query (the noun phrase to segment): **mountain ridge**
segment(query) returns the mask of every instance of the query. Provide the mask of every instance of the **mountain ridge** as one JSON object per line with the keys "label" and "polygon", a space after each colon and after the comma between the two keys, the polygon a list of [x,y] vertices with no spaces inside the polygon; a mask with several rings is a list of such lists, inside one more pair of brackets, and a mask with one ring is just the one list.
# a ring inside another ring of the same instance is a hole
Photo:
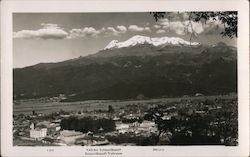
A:
{"label": "mountain ridge", "polygon": [[195,93],[202,93],[206,95],[223,94],[233,92],[237,92],[237,51],[235,48],[222,43],[208,46],[201,45],[195,46],[182,46],[168,45],[157,47],[147,44],[143,44],[115,49],[102,50],[93,55],[77,58],[56,63],[43,63],[23,68],[13,69],[14,83],[14,99],[37,98],[47,96],[56,96],[60,94],[64,94],[68,98],[64,101],[74,101],[100,99],[135,99],[139,94],[143,95],[147,98],[163,97],[172,97],[186,95],[191,95]]}
{"label": "mountain ridge", "polygon": [[[180,53],[174,49],[179,49],[181,48],[186,50],[180,51],[189,53],[194,50],[197,51],[194,49],[198,49],[197,54],[200,53],[206,49],[210,47],[214,47],[218,46],[229,47],[235,51],[236,51],[236,48],[232,46],[228,46],[228,45],[222,42],[219,42],[215,44],[211,45],[205,45],[200,43],[194,42],[192,43],[196,43],[191,46],[189,45],[191,44],[182,45],[182,47],[178,47],[181,45],[170,44],[166,45],[162,44],[162,45],[155,46],[146,42],[141,43],[133,45],[126,47],[122,47],[113,49],[111,48],[105,49],[109,44],[105,47],[97,52],[96,53],[85,56],[81,56],[63,61],[55,62],[46,62],[28,66],[24,67],[13,68],[16,69],[20,69],[30,67],[43,67],[56,65],[61,64],[68,62],[78,61],[79,60],[88,58],[90,60],[94,58],[105,57],[109,57],[120,56],[118,57],[125,56],[136,56],[153,55],[151,56],[157,55],[161,55],[163,51],[164,52],[171,53]],[[114,51],[121,51],[125,50],[126,51],[130,51],[130,49],[139,48],[145,48],[147,47],[151,52],[153,48],[154,49],[156,50],[156,53],[146,53],[145,51],[140,53],[140,54],[133,53],[136,50],[132,50],[132,53],[121,53],[120,54],[116,52],[114,54]],[[130,40],[131,38],[134,39],[143,37],[144,38],[152,38],[148,37],[139,35],[135,35],[126,41]],[[169,37],[172,38],[176,39],[181,39],[181,41],[184,41],[190,43],[189,41],[186,41],[180,38],[174,37]],[[159,37],[159,39],[166,38],[170,38],[168,37]],[[117,40],[113,40],[110,42],[115,41],[119,41]],[[112,53],[108,52],[112,50]]]}
{"label": "mountain ridge", "polygon": [[168,44],[171,45],[177,45],[179,46],[184,45],[195,46],[200,45],[200,43],[194,42],[184,41],[186,40],[176,37],[156,37],[152,38],[145,36],[140,35],[136,35],[123,42],[119,42],[118,40],[112,40],[103,50],[118,48],[121,48],[133,46],[141,44],[149,44],[155,46],[160,46]]}

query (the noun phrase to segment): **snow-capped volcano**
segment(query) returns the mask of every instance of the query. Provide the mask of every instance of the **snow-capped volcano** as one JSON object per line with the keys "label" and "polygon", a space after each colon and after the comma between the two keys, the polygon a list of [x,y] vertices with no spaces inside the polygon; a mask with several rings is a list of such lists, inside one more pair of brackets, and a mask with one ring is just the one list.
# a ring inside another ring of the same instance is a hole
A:
{"label": "snow-capped volcano", "polygon": [[176,37],[159,37],[151,38],[146,36],[136,35],[125,41],[121,42],[120,42],[117,40],[112,40],[104,49],[104,50],[118,48],[129,47],[141,44],[149,44],[155,46],[159,46],[168,44],[171,45],[177,45],[175,46],[181,45],[179,46],[184,45],[195,46],[201,44],[197,42],[192,42],[186,41],[183,39]]}

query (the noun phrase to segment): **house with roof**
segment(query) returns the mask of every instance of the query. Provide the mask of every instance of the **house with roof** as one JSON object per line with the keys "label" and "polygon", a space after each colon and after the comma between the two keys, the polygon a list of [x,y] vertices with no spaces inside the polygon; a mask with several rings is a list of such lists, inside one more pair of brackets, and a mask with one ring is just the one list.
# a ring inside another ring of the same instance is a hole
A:
{"label": "house with roof", "polygon": [[57,124],[46,121],[42,121],[44,122],[35,123],[31,123],[30,128],[30,137],[38,140],[42,139],[47,136],[54,136],[58,134],[59,134],[59,130],[61,129],[60,126],[60,124]]}
{"label": "house with roof", "polygon": [[95,136],[92,134],[87,134],[87,135],[81,138],[76,139],[75,144],[78,145],[91,146],[95,146],[108,145],[109,143],[109,141],[103,137],[99,136]]}
{"label": "house with roof", "polygon": [[85,137],[85,133],[84,135],[82,132],[71,130],[64,130],[60,132],[60,138],[62,141],[63,142],[68,145],[74,145],[77,139]]}
{"label": "house with roof", "polygon": [[39,126],[35,128],[35,124],[33,122],[30,126],[30,130],[31,128],[30,133],[30,137],[36,139],[36,140],[40,140],[47,136],[47,128],[43,126]]}

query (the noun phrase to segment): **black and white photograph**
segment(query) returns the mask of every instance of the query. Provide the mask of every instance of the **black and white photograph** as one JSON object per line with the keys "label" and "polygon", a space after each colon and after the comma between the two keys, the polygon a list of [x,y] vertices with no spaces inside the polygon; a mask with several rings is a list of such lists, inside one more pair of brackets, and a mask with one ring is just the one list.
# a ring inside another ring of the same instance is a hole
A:
{"label": "black and white photograph", "polygon": [[[229,149],[240,155],[245,153],[241,152],[249,143],[243,127],[248,127],[249,71],[247,64],[249,49],[243,39],[242,30],[246,30],[242,25],[242,13],[244,9],[240,11],[238,6],[227,9],[172,9],[162,7],[149,9],[145,9],[140,11],[133,9],[94,10],[95,7],[81,11],[80,6],[74,11],[60,9],[41,11],[47,4],[43,4],[34,11],[15,6],[10,3],[10,9],[2,10],[9,18],[5,21],[11,25],[3,25],[3,36],[9,35],[6,41],[2,41],[3,48],[1,72],[3,77],[1,81],[1,91],[6,93],[1,93],[2,118],[7,116],[6,121],[2,120],[3,132],[8,132],[8,136],[2,137],[2,141],[8,138],[8,146],[19,152],[26,150],[25,155],[30,150],[34,154],[36,149],[45,151],[46,156],[50,155],[54,156],[60,151],[69,150],[81,156],[120,156],[132,155],[134,150],[141,151],[137,156],[147,156],[147,149],[152,156],[159,156],[162,152],[166,155],[176,155],[171,151],[185,150],[177,153],[184,155],[185,151],[198,154],[191,149],[204,151],[216,148],[216,154],[230,156]],[[120,3],[111,2],[114,7]],[[108,8],[106,4],[103,8]]]}
{"label": "black and white photograph", "polygon": [[13,20],[13,100],[13,145],[20,146],[40,146],[73,145],[89,146],[110,145],[135,146],[176,145],[221,145],[238,146],[237,55],[237,11],[223,12],[169,12],[115,13],[13,13]]}

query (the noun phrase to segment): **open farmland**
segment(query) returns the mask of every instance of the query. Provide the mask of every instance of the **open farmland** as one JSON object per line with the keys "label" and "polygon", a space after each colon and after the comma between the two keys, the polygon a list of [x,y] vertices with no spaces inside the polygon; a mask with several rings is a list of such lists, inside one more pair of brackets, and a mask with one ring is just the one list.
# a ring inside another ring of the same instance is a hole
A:
{"label": "open farmland", "polygon": [[183,100],[193,100],[197,99],[204,100],[208,99],[209,100],[213,100],[217,98],[222,99],[229,99],[238,97],[235,95],[219,95],[217,96],[206,96],[192,97],[170,98],[149,99],[143,100],[120,100],[122,101],[114,100],[91,100],[87,101],[71,102],[48,102],[42,101],[38,99],[32,99],[22,100],[14,103],[13,107],[13,111],[14,115],[21,114],[30,114],[33,110],[39,113],[50,114],[48,113],[56,112],[61,110],[68,111],[91,111],[89,112],[96,110],[107,110],[109,105],[112,105],[114,109],[119,109],[120,107],[124,107],[127,105],[152,105],[155,103],[160,103],[173,102],[177,102]]}

